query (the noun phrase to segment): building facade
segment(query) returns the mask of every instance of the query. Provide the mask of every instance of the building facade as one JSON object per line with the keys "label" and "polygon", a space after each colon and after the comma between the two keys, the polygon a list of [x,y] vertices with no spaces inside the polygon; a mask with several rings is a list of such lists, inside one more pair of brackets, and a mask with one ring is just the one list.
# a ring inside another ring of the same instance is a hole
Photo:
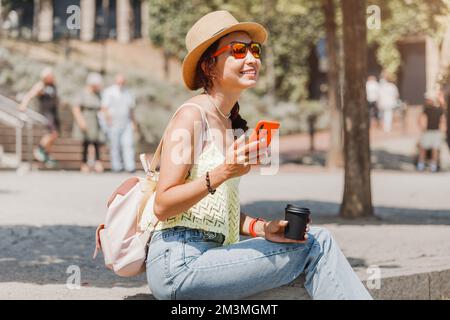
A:
{"label": "building facade", "polygon": [[[39,41],[45,42],[67,37],[74,38],[78,38],[84,41],[90,41],[106,39],[117,39],[118,42],[125,43],[137,38],[148,37],[148,22],[149,18],[148,1],[144,0],[35,0],[24,3],[22,2],[12,9],[17,11],[20,17],[20,24],[21,28],[30,29],[33,37]],[[72,21],[80,22],[76,28],[68,28],[67,22],[74,14],[77,15]]]}
{"label": "building facade", "polygon": [[[444,44],[449,48],[445,50],[439,48],[439,44],[429,36],[421,36],[403,37],[397,44],[401,57],[401,63],[397,75],[397,84],[402,101],[410,105],[418,105],[423,104],[425,92],[435,89],[441,75],[442,70],[448,69],[450,65],[450,26]],[[321,63],[321,59],[326,61],[326,51],[320,49],[320,44],[313,48],[312,47],[309,59],[310,73],[310,79],[308,87],[310,99],[320,99],[320,86],[327,83],[327,63]],[[369,46],[367,54],[367,68],[368,74],[379,77],[383,68],[378,62],[376,56],[377,46]]]}

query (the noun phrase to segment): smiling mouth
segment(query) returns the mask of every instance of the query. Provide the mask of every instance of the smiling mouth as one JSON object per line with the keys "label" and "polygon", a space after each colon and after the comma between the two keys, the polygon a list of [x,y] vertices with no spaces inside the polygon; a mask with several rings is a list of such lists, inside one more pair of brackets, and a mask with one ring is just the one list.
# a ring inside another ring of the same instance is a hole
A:
{"label": "smiling mouth", "polygon": [[250,70],[246,71],[240,72],[242,74],[246,74],[256,76],[256,71],[254,70]]}

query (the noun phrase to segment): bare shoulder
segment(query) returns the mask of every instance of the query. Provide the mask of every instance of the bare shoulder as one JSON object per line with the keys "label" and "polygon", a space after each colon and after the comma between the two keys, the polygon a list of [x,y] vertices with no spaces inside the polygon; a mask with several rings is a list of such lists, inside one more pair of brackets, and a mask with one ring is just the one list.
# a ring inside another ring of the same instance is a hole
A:
{"label": "bare shoulder", "polygon": [[192,137],[197,140],[200,135],[201,131],[197,128],[201,128],[203,121],[201,112],[198,107],[204,108],[201,99],[194,97],[184,102],[178,109],[176,113],[173,117],[168,125],[167,136],[168,141],[175,142],[179,140],[180,134],[184,136],[187,133]]}
{"label": "bare shoulder", "polygon": [[[201,94],[193,97],[184,102],[184,104],[189,105],[189,107],[194,108],[198,110],[198,108],[194,106],[191,105],[194,104],[200,107],[204,110],[206,111],[207,109],[208,101],[206,96]],[[183,108],[185,108],[184,106]]]}
{"label": "bare shoulder", "polygon": [[179,127],[189,128],[193,128],[194,123],[197,121],[202,121],[202,118],[200,110],[199,111],[198,106],[205,110],[205,101],[203,96],[200,95],[193,97],[183,103],[183,107],[179,109],[173,120],[174,126]]}

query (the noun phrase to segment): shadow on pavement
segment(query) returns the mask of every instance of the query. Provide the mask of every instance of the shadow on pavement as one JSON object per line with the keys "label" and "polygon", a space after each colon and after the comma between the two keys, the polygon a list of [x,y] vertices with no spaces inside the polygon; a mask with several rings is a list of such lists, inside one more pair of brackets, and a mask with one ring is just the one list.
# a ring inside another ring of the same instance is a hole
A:
{"label": "shadow on pavement", "polygon": [[[372,150],[371,153],[372,168],[375,169],[409,172],[416,172],[416,165],[417,157],[415,156],[394,153],[383,150]],[[303,152],[299,154],[290,153],[280,154],[280,164],[293,164],[309,166],[314,166],[325,167],[326,163],[326,152],[322,151],[316,151],[312,152]]]}
{"label": "shadow on pavement", "polygon": [[405,171],[414,172],[415,170],[416,160],[414,156],[412,156],[401,154],[393,153],[383,150],[372,150],[371,154],[372,168],[387,170],[401,171]]}
{"label": "shadow on pavement", "polygon": [[[0,227],[0,282],[16,282],[40,284],[66,284],[69,277],[74,273],[67,273],[69,266],[79,266],[81,275],[81,286],[106,288],[119,287],[129,288],[147,286],[145,274],[130,278],[122,278],[117,276],[111,271],[105,268],[102,255],[98,256],[96,260],[91,259],[95,244],[95,227],[76,226],[74,225],[36,226],[12,225]],[[284,208],[287,203],[308,207],[313,211],[313,224],[366,225],[427,225],[450,225],[450,211],[383,207],[376,207],[376,218],[354,220],[344,219],[337,216],[339,209],[339,203],[306,200],[302,201],[259,201],[242,205],[241,210],[252,216],[259,216],[268,219],[283,219]],[[355,267],[367,267],[366,262],[358,257],[349,257],[350,264]],[[151,294],[141,294],[125,297],[130,300],[140,300],[155,299]]]}
{"label": "shadow on pavement", "polygon": [[74,272],[66,273],[70,265],[80,267],[81,287],[139,287],[147,284],[145,274],[130,278],[122,278],[117,276],[105,267],[103,258],[101,254],[93,261],[92,256],[95,245],[95,227],[89,227],[65,225],[45,226],[41,227],[31,226],[13,226],[0,226],[0,282],[19,282],[41,284],[66,284],[68,279]]}
{"label": "shadow on pavement", "polygon": [[241,206],[241,210],[251,216],[259,216],[268,219],[284,219],[284,210],[287,204],[293,204],[299,206],[311,208],[313,224],[327,224],[350,225],[450,225],[450,210],[434,210],[407,208],[387,207],[379,206],[375,208],[375,216],[367,218],[353,219],[342,218],[339,216],[340,204],[338,203],[317,201],[313,200],[287,200],[283,201],[258,201],[245,204]]}
{"label": "shadow on pavement", "polygon": [[151,294],[136,294],[138,295],[126,296],[125,295],[124,300],[158,300]]}
{"label": "shadow on pavement", "polygon": [[315,151],[311,152],[303,151],[304,152],[296,153],[290,152],[288,153],[280,154],[280,164],[295,164],[299,165],[318,166],[324,167],[326,164],[326,152],[322,151]]}

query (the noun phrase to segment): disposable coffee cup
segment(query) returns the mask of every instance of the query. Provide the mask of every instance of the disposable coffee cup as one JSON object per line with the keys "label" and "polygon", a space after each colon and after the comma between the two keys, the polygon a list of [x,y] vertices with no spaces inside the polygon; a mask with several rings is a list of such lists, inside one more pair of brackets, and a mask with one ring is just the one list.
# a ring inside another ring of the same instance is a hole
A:
{"label": "disposable coffee cup", "polygon": [[289,221],[285,229],[284,236],[289,239],[296,240],[305,240],[304,235],[305,235],[307,226],[311,212],[310,212],[309,208],[299,207],[294,205],[288,204],[285,209],[285,220]]}

